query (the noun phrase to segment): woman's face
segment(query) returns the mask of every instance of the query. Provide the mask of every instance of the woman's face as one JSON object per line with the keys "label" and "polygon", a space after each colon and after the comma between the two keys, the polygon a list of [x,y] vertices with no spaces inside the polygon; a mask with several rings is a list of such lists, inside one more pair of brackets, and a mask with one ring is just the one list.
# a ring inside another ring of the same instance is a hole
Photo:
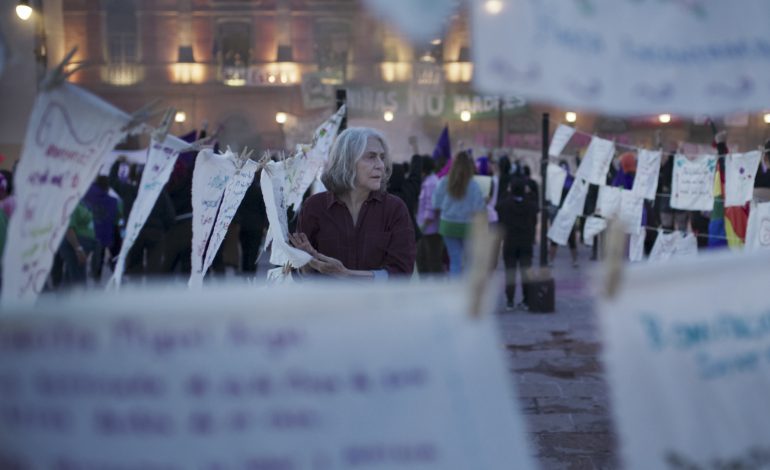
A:
{"label": "woman's face", "polygon": [[375,191],[379,190],[386,173],[385,158],[385,151],[383,146],[379,139],[369,136],[363,156],[356,162],[356,171],[355,188],[371,191]]}

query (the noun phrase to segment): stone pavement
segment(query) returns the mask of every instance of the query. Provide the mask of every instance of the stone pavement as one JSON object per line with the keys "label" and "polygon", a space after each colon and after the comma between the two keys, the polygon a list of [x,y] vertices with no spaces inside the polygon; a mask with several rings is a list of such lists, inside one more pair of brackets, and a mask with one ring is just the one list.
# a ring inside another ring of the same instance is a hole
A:
{"label": "stone pavement", "polygon": [[[616,452],[616,441],[609,416],[608,391],[599,357],[600,350],[598,326],[588,276],[597,263],[589,260],[590,252],[588,248],[580,248],[580,267],[572,268],[568,249],[560,248],[552,273],[556,282],[556,312],[551,314],[538,314],[517,310],[508,313],[502,300],[497,315],[510,359],[510,366],[526,422],[530,431],[532,448],[542,469],[614,469],[619,467]],[[516,292],[517,302],[521,300],[520,292]]]}

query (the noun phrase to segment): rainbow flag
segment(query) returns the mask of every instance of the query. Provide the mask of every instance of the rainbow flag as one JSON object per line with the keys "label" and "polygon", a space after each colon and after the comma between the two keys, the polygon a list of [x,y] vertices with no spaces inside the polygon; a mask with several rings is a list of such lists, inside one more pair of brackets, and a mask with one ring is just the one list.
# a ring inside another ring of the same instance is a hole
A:
{"label": "rainbow flag", "polygon": [[728,246],[734,249],[742,248],[744,244],[748,220],[749,210],[749,204],[742,206],[738,206],[724,207],[724,157],[720,156],[718,162],[714,184],[714,204],[709,225],[709,247]]}

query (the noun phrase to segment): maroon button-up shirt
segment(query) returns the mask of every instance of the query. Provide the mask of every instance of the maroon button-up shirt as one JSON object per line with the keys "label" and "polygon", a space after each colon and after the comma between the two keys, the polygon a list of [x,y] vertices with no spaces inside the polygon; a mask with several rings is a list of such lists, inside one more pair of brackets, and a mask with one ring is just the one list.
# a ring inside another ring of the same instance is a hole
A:
{"label": "maroon button-up shirt", "polygon": [[384,192],[372,192],[359,211],[357,225],[353,223],[352,216],[346,205],[332,193],[327,191],[308,198],[302,206],[298,220],[297,231],[305,233],[313,247],[322,254],[340,260],[346,268],[354,270],[387,270],[389,275],[412,274],[416,255],[415,236],[411,220],[406,206],[400,198]]}

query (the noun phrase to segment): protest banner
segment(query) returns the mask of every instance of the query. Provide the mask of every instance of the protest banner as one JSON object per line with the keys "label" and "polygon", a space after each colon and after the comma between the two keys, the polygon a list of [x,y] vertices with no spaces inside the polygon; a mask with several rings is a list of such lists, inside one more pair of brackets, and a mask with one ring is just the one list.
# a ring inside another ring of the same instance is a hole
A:
{"label": "protest banner", "polygon": [[286,197],[287,192],[286,187],[289,183],[286,170],[294,164],[288,160],[292,160],[297,157],[292,157],[286,160],[277,162],[268,162],[260,177],[260,185],[266,209],[266,213],[269,224],[265,240],[265,247],[270,247],[270,264],[280,267],[268,271],[268,278],[277,282],[287,281],[291,279],[290,273],[284,271],[284,267],[299,268],[307,264],[313,257],[306,252],[295,248],[288,243],[288,222],[287,215],[288,205]]}
{"label": "protest banner", "polygon": [[122,283],[122,277],[125,270],[125,264],[129,251],[138,237],[173,169],[180,151],[189,147],[189,143],[168,134],[162,142],[158,142],[154,137],[151,141],[146,158],[146,163],[141,178],[137,195],[125,226],[125,233],[110,284],[120,287]]}
{"label": "protest banner", "polygon": [[595,236],[604,231],[607,227],[607,223],[605,219],[598,217],[590,216],[585,219],[583,230],[583,239],[585,244],[589,246],[593,246]]}
{"label": "protest banner", "polygon": [[724,203],[725,207],[734,206],[742,206],[752,199],[754,184],[762,155],[760,151],[753,151],[748,153],[736,154],[728,154],[725,158],[725,199]]}
{"label": "protest banner", "polygon": [[613,142],[593,136],[591,141],[576,173],[576,177],[580,177],[585,179],[590,183],[597,185],[604,186],[607,184],[607,175],[610,164],[614,156],[615,147]]}
{"label": "protest banner", "polygon": [[746,233],[745,250],[750,251],[765,250],[770,249],[770,201],[764,203],[752,204],[749,215],[748,224]]}
{"label": "protest banner", "polygon": [[665,261],[672,258],[676,249],[676,240],[682,236],[679,232],[672,232],[666,233],[661,230],[659,230],[656,237],[655,242],[650,252],[649,261]]}
{"label": "protest banner", "polygon": [[204,262],[210,240],[226,187],[238,168],[235,161],[237,156],[228,149],[225,154],[219,154],[210,149],[203,149],[197,155],[193,174],[192,189],[192,207],[193,211],[192,228],[192,244],[191,263],[192,269],[189,283],[190,287],[199,287],[197,280],[201,280],[205,274],[204,269]]}
{"label": "protest banner", "polygon": [[549,147],[549,156],[554,157],[559,157],[567,144],[575,132],[575,128],[561,124],[557,128],[552,137]]}
{"label": "protest banner", "polygon": [[601,299],[598,310],[602,334],[603,353],[623,469],[669,468],[707,469],[716,468],[764,468],[770,465],[770,403],[767,399],[770,382],[770,301],[766,293],[770,278],[768,253],[737,254],[726,250],[675,263],[646,263],[625,268],[619,292],[611,299]]}
{"label": "protest banner", "polygon": [[472,179],[479,185],[480,190],[485,199],[491,197],[492,191],[492,187],[493,181],[491,176],[483,175],[473,175]]}
{"label": "protest banner", "polygon": [[599,189],[597,199],[597,212],[606,219],[612,218],[620,212],[621,198],[621,188],[606,186],[600,186]]}
{"label": "protest banner", "polygon": [[639,149],[637,156],[637,168],[632,189],[633,193],[648,200],[655,200],[660,170],[660,166],[662,152],[643,149]]}
{"label": "protest banner", "polygon": [[770,75],[770,41],[764,32],[770,12],[770,4],[762,0],[744,0],[737,9],[732,2],[682,1],[663,2],[592,0],[565,3],[560,0],[510,0],[503,2],[472,2],[472,36],[475,88],[490,93],[517,93],[531,100],[554,103],[573,109],[589,109],[615,115],[652,115],[662,113],[674,113],[682,115],[724,115],[739,110],[764,111],[764,103],[770,102],[770,91],[761,78]]}
{"label": "protest banner", "polygon": [[678,258],[693,257],[698,256],[698,247],[696,235],[692,233],[686,233],[676,238],[674,257]]}
{"label": "protest banner", "polygon": [[672,180],[672,192],[670,204],[673,209],[708,211],[713,210],[714,198],[713,191],[717,159],[715,155],[702,155],[693,159],[678,153],[674,158],[674,168]]}
{"label": "protest banner", "polygon": [[589,184],[585,181],[576,177],[561,207],[558,211],[547,233],[548,238],[559,245],[566,245],[573,228],[577,216],[582,214],[588,190]]}
{"label": "protest banner", "polygon": [[299,146],[291,159],[284,160],[285,170],[285,175],[287,179],[287,184],[283,185],[285,193],[287,207],[292,207],[297,211],[302,201],[303,196],[312,183],[320,174],[326,161],[328,160],[329,152],[338,132],[342,119],[345,115],[345,106],[342,106],[339,110],[320,125],[314,132],[309,146]]}
{"label": "protest banner", "polygon": [[3,289],[1,301],[4,309],[33,303],[41,291],[51,269],[54,255],[58,249],[70,224],[70,216],[96,176],[103,158],[126,134],[122,129],[131,121],[129,116],[93,95],[71,84],[65,83],[52,89],[43,91],[38,94],[29,120],[22,153],[15,174],[17,207],[10,219],[3,261]]}
{"label": "protest banner", "polygon": [[551,163],[549,163],[547,167],[547,172],[546,176],[547,180],[546,189],[547,187],[546,196],[546,200],[549,201],[554,205],[560,205],[564,183],[567,177],[567,171],[558,165]]}
{"label": "protest banner", "polygon": [[638,262],[643,260],[644,256],[644,248],[646,237],[646,230],[641,230],[637,233],[632,233],[629,238],[629,260],[632,262]]}
{"label": "protest banner", "polygon": [[233,468],[288,469],[409,468],[445,470],[512,468],[534,470],[527,436],[490,300],[479,317],[468,315],[468,286],[454,282],[409,284],[331,283],[256,288],[249,286],[192,291],[146,289],[121,291],[44,304],[38,310],[0,318],[0,461],[12,468]]}
{"label": "protest banner", "polygon": [[227,181],[219,208],[215,218],[203,261],[200,271],[191,271],[190,286],[200,287],[207,272],[211,266],[218,251],[227,233],[229,227],[247,191],[253,182],[257,168],[257,163],[251,160],[236,159],[233,163],[236,169],[231,178]]}
{"label": "protest banner", "polygon": [[631,234],[638,234],[642,229],[641,225],[643,217],[643,204],[644,200],[641,196],[637,196],[630,190],[621,189],[620,194],[620,208],[618,216],[619,220],[623,225],[625,232]]}

